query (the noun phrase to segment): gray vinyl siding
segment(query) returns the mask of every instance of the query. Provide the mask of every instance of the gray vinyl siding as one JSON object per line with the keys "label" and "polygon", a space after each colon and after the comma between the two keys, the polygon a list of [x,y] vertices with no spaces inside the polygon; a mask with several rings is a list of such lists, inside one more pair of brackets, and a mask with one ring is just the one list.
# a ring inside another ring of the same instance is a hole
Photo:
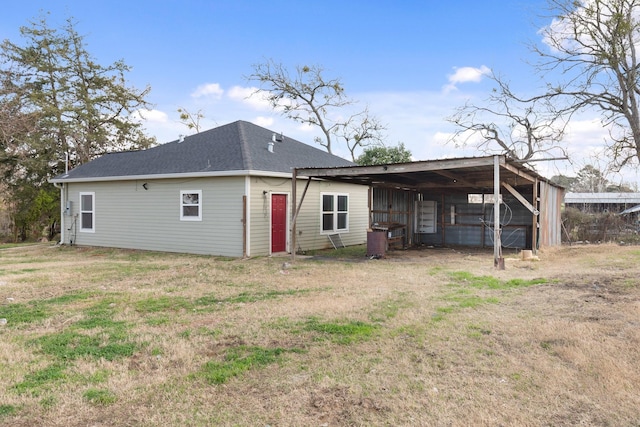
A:
{"label": "gray vinyl siding", "polygon": [[[72,204],[71,215],[64,215],[65,244],[73,243],[79,245],[241,257],[243,253],[243,197],[247,178],[242,176],[207,178],[79,183],[69,183],[66,193]],[[320,194],[324,192],[349,194],[349,231],[340,234],[345,245],[365,244],[368,225],[367,187],[341,183],[314,181],[307,192],[297,223],[298,237],[297,247],[302,251],[332,247],[328,237],[320,233]],[[300,180],[298,186],[298,202],[293,204],[291,198],[291,180],[286,178],[250,177],[248,181],[250,192],[247,198],[247,249],[249,257],[270,255],[270,202],[272,193],[287,194],[289,223],[294,208],[301,199],[306,181]],[[180,221],[180,192],[184,190],[202,190],[202,221]],[[80,232],[79,195],[82,191],[95,193],[94,232]],[[288,232],[287,241],[290,249],[290,236]],[[148,190],[141,187],[146,181]]]}
{"label": "gray vinyl siding", "polygon": [[[368,227],[368,187],[358,185],[320,181],[313,181],[306,193],[297,222],[297,248],[302,251],[332,247],[328,237],[320,233],[320,192],[340,193],[349,195],[349,231],[341,234],[343,242],[347,245],[354,245],[366,243],[366,231]],[[251,177],[250,182],[250,256],[266,255],[270,254],[270,214],[271,206],[270,202],[272,193],[287,194],[289,225],[290,230],[292,213],[302,197],[306,180],[298,180],[297,191],[297,202],[293,204],[291,198],[291,180],[278,178],[261,178]],[[291,251],[290,234],[286,238]]]}
{"label": "gray vinyl siding", "polygon": [[[143,181],[125,181],[82,183],[70,183],[67,194],[72,203],[71,216],[65,216],[65,244],[72,238],[77,245],[99,246],[227,256],[243,256],[242,196],[245,188],[244,176],[209,178],[148,180],[148,191],[142,187]],[[79,192],[95,192],[95,233],[81,232],[78,217],[77,227],[73,228],[73,222],[79,212]],[[180,221],[180,190],[202,190],[202,221]]]}
{"label": "gray vinyl siding", "polygon": [[[325,181],[314,181],[310,186],[304,199],[297,223],[297,249],[303,252],[310,250],[328,248],[333,247],[326,234],[321,234],[321,193],[337,193],[349,195],[349,228],[347,232],[340,232],[343,243],[348,246],[366,243],[366,233],[369,226],[368,211],[368,187],[366,186]],[[297,188],[298,204],[304,189],[305,181],[300,180]]]}

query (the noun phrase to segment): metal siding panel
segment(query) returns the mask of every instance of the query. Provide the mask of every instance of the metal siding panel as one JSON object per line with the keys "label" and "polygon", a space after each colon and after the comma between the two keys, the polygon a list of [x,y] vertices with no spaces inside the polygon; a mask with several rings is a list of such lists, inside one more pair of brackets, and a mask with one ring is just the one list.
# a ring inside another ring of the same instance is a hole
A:
{"label": "metal siding panel", "polygon": [[540,247],[549,246],[561,245],[561,208],[564,197],[564,190],[544,182],[540,182],[540,214],[539,243]]}
{"label": "metal siding panel", "polygon": [[[527,232],[526,228],[522,227],[507,227],[502,230],[501,240],[503,248],[523,249],[527,247]],[[491,239],[494,237],[491,235]]]}
{"label": "metal siding panel", "polygon": [[[442,216],[444,212],[444,245],[450,245],[479,247],[483,245],[487,247],[493,247],[493,204],[470,204],[466,194],[450,194],[444,196],[444,211],[439,210],[437,235],[417,235],[416,242],[422,244],[432,244],[437,245],[442,243]],[[531,212],[514,197],[510,195],[503,195],[500,218],[503,229],[503,238],[507,239],[505,246],[522,248],[526,247],[527,230],[530,228]],[[455,206],[455,224],[451,223],[451,206]],[[530,200],[532,195],[527,195]]]}
{"label": "metal siding panel", "polygon": [[[420,243],[419,235],[411,236],[414,224],[414,209],[415,193],[405,191],[386,188],[373,188],[373,203],[371,219],[372,224],[391,223],[406,225],[404,229],[395,229],[391,231],[391,237],[398,237],[405,233],[405,245],[410,242]],[[418,240],[414,240],[417,236]]]}
{"label": "metal siding panel", "polygon": [[[444,245],[467,246],[478,247],[482,246],[483,221],[490,211],[484,208],[483,204],[469,204],[467,194],[447,194],[444,196],[445,202],[445,228],[444,233],[445,237],[444,241]],[[454,206],[455,212],[455,224],[451,224],[451,207]]]}
{"label": "metal siding panel", "polygon": [[468,246],[474,246],[478,247],[482,245],[481,234],[483,228],[476,226],[455,226],[447,228],[445,236],[445,245]]}
{"label": "metal siding panel", "polygon": [[[435,234],[413,234],[415,244],[438,245],[443,244],[443,232],[445,245],[477,246],[493,247],[493,204],[468,204],[467,193],[446,194],[443,199],[441,195],[425,193],[421,196],[423,200],[435,200],[437,204],[437,228]],[[510,194],[503,194],[500,217],[504,247],[523,248],[530,247],[530,241],[527,240],[531,233],[532,213],[516,198]],[[395,222],[405,223],[406,215],[393,213],[390,218],[386,211],[408,211],[402,204],[411,202],[410,198],[412,193],[375,188],[374,193],[373,222],[385,222],[391,220]],[[548,234],[540,236],[541,241],[559,243],[561,190],[543,182],[545,191],[551,195],[541,195],[541,212],[543,206],[547,216],[541,216],[542,227]],[[533,204],[533,194],[530,190],[528,193],[521,193],[524,198]],[[451,224],[451,206],[455,207],[455,224]],[[550,214],[552,219],[546,219]],[[414,218],[408,218],[409,223]],[[405,194],[404,198],[399,194]]]}

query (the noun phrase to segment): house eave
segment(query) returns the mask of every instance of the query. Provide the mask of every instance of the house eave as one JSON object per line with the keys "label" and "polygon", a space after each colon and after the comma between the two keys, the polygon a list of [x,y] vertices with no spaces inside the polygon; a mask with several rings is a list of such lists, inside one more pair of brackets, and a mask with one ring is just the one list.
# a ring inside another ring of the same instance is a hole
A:
{"label": "house eave", "polygon": [[223,171],[199,172],[160,174],[132,175],[118,176],[91,177],[73,178],[55,178],[49,179],[49,182],[54,184],[65,183],[100,182],[122,181],[141,180],[176,179],[193,178],[219,177],[250,176],[257,176],[283,178],[291,178],[293,173],[252,170],[237,170],[235,171]]}

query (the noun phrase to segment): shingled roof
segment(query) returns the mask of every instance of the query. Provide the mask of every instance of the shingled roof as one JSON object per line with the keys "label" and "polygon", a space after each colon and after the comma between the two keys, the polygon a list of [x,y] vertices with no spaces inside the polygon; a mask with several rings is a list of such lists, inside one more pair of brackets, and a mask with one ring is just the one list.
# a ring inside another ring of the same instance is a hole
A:
{"label": "shingled roof", "polygon": [[[349,161],[288,137],[245,121],[237,121],[232,123],[193,135],[185,137],[183,141],[177,140],[144,150],[109,153],[54,178],[51,182],[87,181],[93,179],[106,180],[110,178],[121,179],[140,177],[151,177],[155,175],[166,177],[174,174],[207,175],[225,171],[230,173],[265,172],[291,173],[293,168],[306,167],[334,167],[355,165]],[[273,141],[273,153],[268,147]]]}

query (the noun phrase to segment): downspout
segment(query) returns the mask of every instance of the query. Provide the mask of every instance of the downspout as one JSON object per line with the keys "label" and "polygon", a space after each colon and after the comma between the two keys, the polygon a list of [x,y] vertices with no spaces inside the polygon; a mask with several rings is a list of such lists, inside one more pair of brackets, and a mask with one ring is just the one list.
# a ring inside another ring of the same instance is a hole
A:
{"label": "downspout", "polygon": [[[64,183],[53,183],[54,187],[59,188],[60,190],[60,240],[59,244],[62,245],[65,243],[65,228],[66,230],[65,218],[67,199],[67,188]],[[65,174],[67,174],[69,170],[69,153],[65,151]]]}
{"label": "downspout", "polygon": [[292,176],[292,201],[294,208],[292,212],[291,228],[290,231],[291,232],[290,239],[291,248],[290,249],[291,260],[295,261],[296,250],[295,250],[297,242],[296,235],[296,227],[297,215],[299,208],[296,208],[297,202],[297,169],[293,167]]}
{"label": "downspout", "polygon": [[243,242],[243,258],[247,258],[247,197],[245,194],[242,198],[243,211],[242,216],[243,234],[242,238]]}
{"label": "downspout", "polygon": [[59,245],[64,244],[65,240],[65,232],[66,226],[65,222],[66,202],[66,187],[64,183],[53,183],[54,187],[59,188],[60,190],[60,234],[61,232]]}
{"label": "downspout", "polygon": [[243,216],[242,220],[243,224],[243,257],[247,258],[251,256],[251,247],[250,243],[251,239],[251,208],[250,210],[251,202],[251,178],[248,174],[245,178],[245,195],[243,198]]}

